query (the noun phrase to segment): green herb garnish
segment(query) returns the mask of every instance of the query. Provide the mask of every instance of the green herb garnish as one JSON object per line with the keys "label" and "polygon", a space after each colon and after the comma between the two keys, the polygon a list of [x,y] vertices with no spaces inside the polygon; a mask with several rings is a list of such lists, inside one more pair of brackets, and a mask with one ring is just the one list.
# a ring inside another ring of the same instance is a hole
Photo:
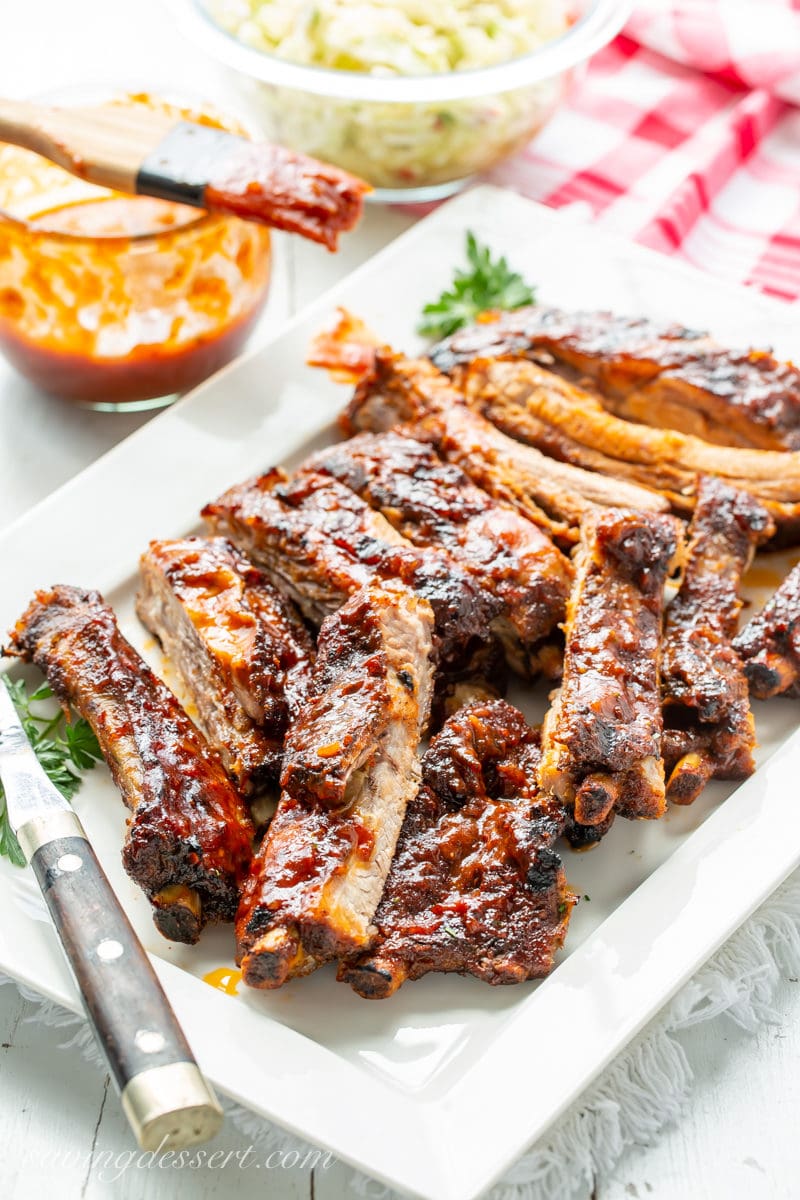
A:
{"label": "green herb garnish", "polygon": [[489,248],[480,244],[472,232],[468,230],[466,240],[466,254],[470,270],[455,271],[451,289],[443,292],[437,300],[425,305],[418,330],[422,335],[438,338],[447,337],[460,328],[470,323],[481,313],[491,309],[512,310],[534,302],[535,291],[520,275],[510,269],[504,256],[494,261]]}
{"label": "green herb garnish", "polygon": [[[47,775],[66,799],[70,800],[77,792],[81,783],[80,773],[91,769],[102,756],[97,740],[89,724],[82,718],[68,720],[63,709],[43,713],[31,707],[52,698],[52,690],[45,684],[29,695],[22,681],[11,682],[6,678],[5,683],[36,755]],[[7,857],[14,865],[25,866],[25,860],[8,819],[3,788],[0,782],[0,855]]]}

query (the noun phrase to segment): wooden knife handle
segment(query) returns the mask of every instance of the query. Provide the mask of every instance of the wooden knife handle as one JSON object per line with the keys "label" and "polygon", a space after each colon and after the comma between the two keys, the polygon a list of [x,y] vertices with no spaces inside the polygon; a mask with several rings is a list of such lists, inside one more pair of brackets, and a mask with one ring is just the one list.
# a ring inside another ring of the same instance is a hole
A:
{"label": "wooden knife handle", "polygon": [[121,1096],[122,1104],[143,1149],[173,1149],[195,1144],[214,1135],[222,1124],[222,1112],[194,1057],[146,954],[111,887],[83,831],[78,834],[55,837],[42,843],[32,852],[31,863],[73,973],[100,1046]]}

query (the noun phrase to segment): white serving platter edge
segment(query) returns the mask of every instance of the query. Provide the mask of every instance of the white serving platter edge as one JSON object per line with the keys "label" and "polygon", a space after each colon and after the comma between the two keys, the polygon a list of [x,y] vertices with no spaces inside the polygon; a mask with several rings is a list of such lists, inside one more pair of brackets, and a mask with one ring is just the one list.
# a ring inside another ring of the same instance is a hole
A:
{"label": "white serving platter edge", "polygon": [[[116,890],[144,942],[202,1066],[223,1093],[391,1186],[426,1200],[474,1200],[538,1138],[652,1016],[800,861],[800,809],[795,798],[800,745],[792,702],[757,707],[761,762],[755,776],[737,789],[713,784],[691,809],[673,810],[661,823],[617,823],[602,846],[589,855],[565,854],[568,879],[581,896],[563,958],[549,979],[538,984],[492,990],[470,979],[431,976],[382,1003],[363,1002],[325,970],[276,992],[224,994],[203,982],[203,974],[234,963],[231,930],[209,930],[193,949],[164,943],[153,929],[146,901],[122,872],[119,857],[125,813],[104,769],[89,776],[74,802]],[[787,307],[725,284],[499,189],[480,186],[439,209],[284,326],[268,344],[237,361],[124,442],[0,534],[0,628],[8,629],[36,588],[65,581],[101,589],[116,608],[124,631],[160,671],[165,666],[132,614],[137,557],[150,538],[176,536],[196,527],[199,507],[231,483],[277,462],[290,462],[335,435],[331,425],[348,392],[303,365],[308,341],[340,303],[361,315],[389,342],[411,350],[420,344],[413,330],[422,304],[445,287],[463,256],[464,231],[470,228],[538,285],[542,302],[678,319],[736,344],[774,345],[782,355],[799,357],[796,322]],[[2,861],[0,865],[0,970],[75,1012],[81,1005],[30,875]],[[522,699],[531,717],[541,712],[541,694]]]}

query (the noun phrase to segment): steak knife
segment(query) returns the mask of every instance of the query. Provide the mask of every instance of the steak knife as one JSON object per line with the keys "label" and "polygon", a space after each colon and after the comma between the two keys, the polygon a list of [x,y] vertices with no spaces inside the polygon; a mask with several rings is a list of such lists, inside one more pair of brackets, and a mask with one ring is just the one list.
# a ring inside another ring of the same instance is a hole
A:
{"label": "steak knife", "polygon": [[142,1150],[179,1149],[213,1138],[222,1125],[223,1113],[214,1093],[203,1076],[145,952],[120,905],[74,811],[46,775],[34,753],[4,682],[0,679],[0,776],[5,792],[8,819],[39,884],[101,1050],[120,1094],[122,1106]]}

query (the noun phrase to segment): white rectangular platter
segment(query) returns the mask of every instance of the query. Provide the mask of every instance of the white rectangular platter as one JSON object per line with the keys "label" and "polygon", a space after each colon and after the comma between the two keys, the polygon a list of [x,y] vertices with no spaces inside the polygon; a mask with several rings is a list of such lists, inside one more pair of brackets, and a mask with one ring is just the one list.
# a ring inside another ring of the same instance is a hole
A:
{"label": "white rectangular platter", "polygon": [[[565,854],[568,881],[581,896],[563,954],[553,975],[541,984],[492,989],[469,978],[428,976],[384,1002],[363,1002],[326,969],[273,993],[222,993],[203,980],[217,968],[233,967],[232,929],[207,930],[197,948],[167,944],[154,930],[146,901],[120,868],[125,812],[104,768],[88,776],[74,804],[117,891],[147,948],[204,1069],[223,1092],[398,1189],[426,1200],[470,1200],[483,1192],[562,1112],[671,995],[800,861],[800,809],[796,795],[800,756],[796,701],[758,706],[759,770],[738,790],[712,784],[692,808],[672,810],[660,823],[619,822],[592,854]],[[0,630],[11,626],[35,588],[62,581],[100,589],[117,609],[125,633],[161,671],[164,664],[132,614],[138,556],[151,538],[179,535],[195,527],[200,506],[233,482],[278,462],[290,464],[336,435],[330,424],[349,393],[303,365],[309,340],[339,303],[348,307],[399,348],[416,349],[415,325],[424,302],[438,295],[461,260],[468,227],[537,285],[541,302],[675,319],[734,344],[774,345],[781,355],[800,357],[796,317],[790,309],[719,282],[503,191],[485,187],[473,190],[427,218],[287,325],[270,343],[222,372],[133,436],[0,535]],[[77,1012],[79,1001],[30,876],[3,860],[0,865],[0,969]],[[761,561],[752,598],[762,600],[791,560]],[[543,696],[515,694],[530,716],[539,719]]]}

